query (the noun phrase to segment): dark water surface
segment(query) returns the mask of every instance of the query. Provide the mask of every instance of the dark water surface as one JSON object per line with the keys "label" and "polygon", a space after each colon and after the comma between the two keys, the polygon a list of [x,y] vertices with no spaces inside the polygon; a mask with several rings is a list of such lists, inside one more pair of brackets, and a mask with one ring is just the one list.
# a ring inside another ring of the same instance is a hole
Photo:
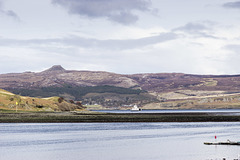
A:
{"label": "dark water surface", "polygon": [[25,123],[0,124],[0,160],[176,160],[196,160],[221,159],[225,158],[228,160],[237,158],[240,153],[240,146],[209,146],[202,143],[206,141],[211,142],[215,141],[214,136],[217,135],[217,141],[225,141],[229,139],[233,141],[240,141],[240,122],[220,122],[216,123],[53,123]]}
{"label": "dark water surface", "polygon": [[95,110],[93,111],[108,113],[225,113],[230,114],[232,113],[236,115],[236,114],[240,114],[240,109],[201,109],[203,110],[199,109],[184,109],[180,110],[179,108],[179,110],[171,109],[162,109],[157,110],[143,110],[139,111],[123,110]]}

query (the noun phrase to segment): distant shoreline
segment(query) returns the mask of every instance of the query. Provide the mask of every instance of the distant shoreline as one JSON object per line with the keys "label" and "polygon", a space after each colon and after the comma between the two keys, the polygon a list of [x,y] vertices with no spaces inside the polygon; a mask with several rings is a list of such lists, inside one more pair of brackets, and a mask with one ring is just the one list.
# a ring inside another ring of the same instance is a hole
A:
{"label": "distant shoreline", "polygon": [[215,112],[209,113],[109,113],[91,112],[85,111],[87,112],[24,112],[0,113],[0,123],[104,123],[131,122],[135,123],[136,122],[236,122],[240,121],[240,115],[236,114]]}

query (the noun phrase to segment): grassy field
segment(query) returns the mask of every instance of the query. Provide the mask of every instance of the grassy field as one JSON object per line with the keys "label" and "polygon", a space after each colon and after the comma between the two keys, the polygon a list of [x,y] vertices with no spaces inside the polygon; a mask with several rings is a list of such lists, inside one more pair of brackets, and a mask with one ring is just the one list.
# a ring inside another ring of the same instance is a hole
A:
{"label": "grassy field", "polygon": [[82,109],[81,107],[74,102],[75,103],[71,103],[62,99],[59,97],[53,97],[43,98],[31,97],[16,95],[12,93],[2,89],[0,89],[0,111],[4,112],[5,111],[13,112],[17,110],[18,111],[33,111],[37,112],[46,111],[44,112],[51,111],[70,111]]}

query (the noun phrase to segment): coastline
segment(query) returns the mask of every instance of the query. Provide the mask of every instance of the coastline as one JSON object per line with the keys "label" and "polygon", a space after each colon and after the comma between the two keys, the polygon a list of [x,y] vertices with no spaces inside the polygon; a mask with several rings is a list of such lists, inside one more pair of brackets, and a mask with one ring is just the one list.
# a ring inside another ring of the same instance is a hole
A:
{"label": "coastline", "polygon": [[226,113],[215,112],[207,113],[206,112],[196,113],[188,112],[190,113],[107,113],[97,112],[83,111],[81,112],[10,112],[8,113],[0,112],[0,123],[102,123],[133,122],[235,122],[240,121],[240,114]]}

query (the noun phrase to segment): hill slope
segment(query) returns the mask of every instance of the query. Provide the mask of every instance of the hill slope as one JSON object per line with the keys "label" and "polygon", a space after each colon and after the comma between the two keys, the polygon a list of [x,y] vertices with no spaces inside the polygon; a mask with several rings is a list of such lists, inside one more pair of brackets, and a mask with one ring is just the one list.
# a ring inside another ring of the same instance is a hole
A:
{"label": "hill slope", "polygon": [[[179,102],[176,106],[183,106],[181,101],[192,100],[200,101],[201,99],[212,98],[237,96],[240,92],[240,75],[195,75],[179,73],[152,73],[128,75],[99,71],[85,71],[65,70],[62,66],[56,65],[44,71],[36,73],[33,72],[0,74],[0,87],[8,90],[14,93],[31,96],[39,96],[43,97],[50,96],[61,96],[68,99],[79,100],[83,101],[86,104],[95,103],[110,107],[117,107],[136,103],[142,106],[150,107],[153,103],[154,105],[168,103],[167,106],[175,107],[176,102]],[[199,106],[194,102],[187,106],[189,107]],[[171,106],[169,102],[174,102]]]}
{"label": "hill slope", "polygon": [[80,71],[76,71],[66,70],[64,69],[60,66],[54,66],[42,72],[37,73],[31,72],[19,73],[1,74],[0,77],[0,88],[25,88],[23,89],[32,88],[38,88],[54,86],[56,87],[60,87],[64,85],[69,84],[73,86],[92,86],[105,85],[121,87],[129,88],[138,85],[133,79],[129,78],[126,76],[113,73],[105,72]]}
{"label": "hill slope", "polygon": [[75,104],[69,103],[63,99],[58,97],[40,98],[28,97],[24,96],[20,96],[7,91],[2,89],[0,89],[0,110],[4,110],[25,111],[69,111],[78,109],[82,109],[82,106],[77,105]]}
{"label": "hill slope", "polygon": [[4,74],[0,74],[0,88],[22,88],[26,89],[31,88],[38,88],[54,86],[57,87],[61,87],[65,85],[78,86],[101,86],[105,85],[112,86],[128,88],[136,88],[145,90],[151,92],[164,92],[182,90],[194,90],[217,91],[240,92],[240,75],[194,75],[179,73],[154,73],[126,75],[107,72],[99,71],[82,71],[66,70],[60,66],[56,65],[42,72],[34,73],[35,72],[14,73]]}

